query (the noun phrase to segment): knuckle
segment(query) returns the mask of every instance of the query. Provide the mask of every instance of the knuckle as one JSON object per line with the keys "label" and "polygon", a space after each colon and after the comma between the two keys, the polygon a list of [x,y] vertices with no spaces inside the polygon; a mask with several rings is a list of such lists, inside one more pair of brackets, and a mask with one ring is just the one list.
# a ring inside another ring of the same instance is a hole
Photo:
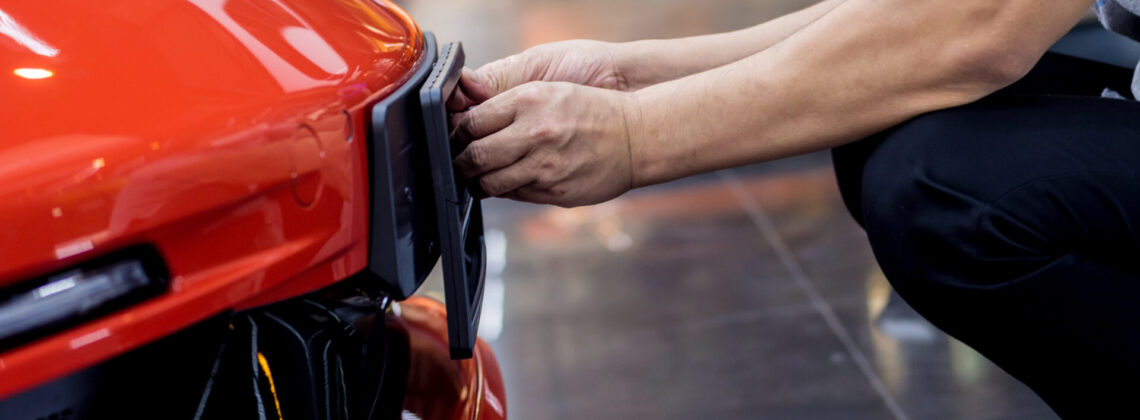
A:
{"label": "knuckle", "polygon": [[459,126],[461,130],[469,134],[470,133],[475,132],[480,120],[476,112],[473,110],[469,111],[460,117],[459,122]]}
{"label": "knuckle", "polygon": [[527,132],[527,137],[538,140],[545,140],[551,138],[555,132],[555,130],[549,122],[540,122],[530,127]]}
{"label": "knuckle", "polygon": [[488,163],[488,154],[485,146],[479,142],[475,142],[468,145],[466,154],[467,158],[467,164],[474,169],[483,169]]}
{"label": "knuckle", "polygon": [[480,187],[483,191],[483,192],[489,196],[499,196],[506,191],[502,191],[502,187],[501,183],[497,181],[490,177],[481,177],[478,182]]}
{"label": "knuckle", "polygon": [[539,189],[549,191],[553,190],[556,186],[557,180],[550,176],[544,173],[536,177],[534,181],[534,186]]}
{"label": "knuckle", "polygon": [[538,189],[550,192],[557,190],[566,190],[561,185],[565,179],[559,174],[558,165],[552,163],[540,165],[533,182],[535,187]]}
{"label": "knuckle", "polygon": [[499,71],[489,71],[481,74],[483,78],[484,84],[492,93],[492,95],[503,90],[504,83],[503,78]]}
{"label": "knuckle", "polygon": [[542,96],[541,83],[531,82],[519,86],[516,98],[518,102],[524,105],[530,105],[536,103]]}
{"label": "knuckle", "polygon": [[524,88],[520,87],[517,87],[509,91],[504,96],[504,106],[516,109],[525,108],[529,106],[528,100],[523,92]]}
{"label": "knuckle", "polygon": [[542,159],[538,164],[540,172],[549,173],[555,173],[561,166],[557,160],[551,159]]}
{"label": "knuckle", "polygon": [[490,88],[495,92],[500,92],[503,85],[505,74],[515,71],[522,67],[523,62],[517,54],[488,63],[475,71],[482,77],[484,85]]}
{"label": "knuckle", "polygon": [[547,95],[557,101],[561,102],[566,100],[574,95],[578,86],[574,84],[561,82],[563,83],[552,83],[549,91]]}
{"label": "knuckle", "polygon": [[578,87],[578,85],[572,83],[566,82],[553,83],[553,88],[554,92],[565,95],[574,92]]}

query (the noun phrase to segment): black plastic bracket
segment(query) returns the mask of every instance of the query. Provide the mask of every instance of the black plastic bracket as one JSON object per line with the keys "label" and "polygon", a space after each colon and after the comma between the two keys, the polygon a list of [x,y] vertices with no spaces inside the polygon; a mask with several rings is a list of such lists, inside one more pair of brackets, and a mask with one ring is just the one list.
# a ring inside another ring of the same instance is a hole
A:
{"label": "black plastic bracket", "polygon": [[477,334],[484,286],[486,258],[481,203],[468,191],[466,180],[454,171],[446,102],[456,88],[464,61],[464,55],[461,43],[453,42],[444,47],[420,93],[432,172],[443,264],[451,358],[468,358],[472,356]]}
{"label": "black plastic bracket", "polygon": [[432,70],[437,54],[436,40],[430,32],[424,34],[424,51],[411,78],[395,91],[373,106],[369,136],[371,185],[371,218],[369,270],[388,284],[393,299],[402,300],[411,295],[421,284],[432,269],[440,254],[433,185],[429,181],[432,175],[424,141],[425,137],[418,92]]}
{"label": "black plastic bracket", "polygon": [[411,78],[372,108],[369,138],[372,210],[369,271],[385,281],[394,300],[406,299],[421,285],[438,259],[442,257],[451,357],[456,358],[471,358],[475,346],[482,300],[485,271],[485,250],[481,205],[466,188],[466,182],[454,172],[446,102],[457,86],[464,59],[461,43],[449,43],[438,54],[434,36],[429,32],[424,34],[424,51]]}

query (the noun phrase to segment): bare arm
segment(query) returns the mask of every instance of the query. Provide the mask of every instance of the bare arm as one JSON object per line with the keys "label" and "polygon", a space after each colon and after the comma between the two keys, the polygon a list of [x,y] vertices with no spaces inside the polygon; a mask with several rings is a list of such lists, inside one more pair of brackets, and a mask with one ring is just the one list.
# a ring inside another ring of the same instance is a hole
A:
{"label": "bare arm", "polygon": [[1093,1],[1089,0],[955,0],[848,0],[830,13],[778,45],[737,62],[706,72],[636,92],[630,122],[635,185],[651,184],[709,170],[762,161],[828,148],[864,137],[923,113],[969,103],[997,90],[1023,76],[1051,44],[1075,24]]}
{"label": "bare arm", "polygon": [[779,42],[822,16],[846,0],[825,0],[810,7],[746,29],[723,33],[667,40],[646,40],[621,43],[614,43],[590,40],[572,40],[539,45],[517,54],[487,64],[475,71],[465,71],[461,91],[448,105],[455,111],[484,101],[516,86],[533,81],[560,81],[615,90],[633,90],[721,66],[759,52]]}
{"label": "bare arm", "polygon": [[[456,116],[460,137],[472,141],[456,160],[457,169],[476,179],[489,195],[570,206],[606,201],[634,187],[658,183],[696,173],[814,151],[856,140],[923,113],[969,103],[1016,81],[1031,68],[1048,47],[1076,23],[1094,0],[847,0],[786,39],[745,58],[716,68],[628,93],[565,83],[526,83]],[[654,66],[651,59],[630,66]]]}
{"label": "bare arm", "polygon": [[624,75],[630,89],[637,89],[718,67],[752,55],[776,44],[825,15],[846,0],[825,0],[807,8],[748,28],[730,32],[683,38],[662,40],[643,40],[617,44],[613,47],[618,72]]}

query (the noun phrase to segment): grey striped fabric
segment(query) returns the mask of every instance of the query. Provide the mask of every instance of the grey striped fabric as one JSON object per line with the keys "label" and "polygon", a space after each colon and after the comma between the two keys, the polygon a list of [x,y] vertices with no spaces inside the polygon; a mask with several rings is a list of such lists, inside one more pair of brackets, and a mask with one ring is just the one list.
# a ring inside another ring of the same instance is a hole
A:
{"label": "grey striped fabric", "polygon": [[[1105,27],[1110,30],[1136,40],[1140,42],[1140,0],[1098,0],[1094,6],[1098,16]],[[1138,64],[1137,71],[1134,75],[1131,88],[1134,97],[1140,99],[1140,64]]]}

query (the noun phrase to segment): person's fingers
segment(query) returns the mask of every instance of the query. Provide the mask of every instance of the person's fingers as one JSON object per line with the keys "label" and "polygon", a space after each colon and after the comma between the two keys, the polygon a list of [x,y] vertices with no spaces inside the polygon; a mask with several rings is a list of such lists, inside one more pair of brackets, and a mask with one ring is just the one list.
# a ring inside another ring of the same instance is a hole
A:
{"label": "person's fingers", "polygon": [[534,196],[530,192],[526,185],[522,187],[500,195],[497,197],[511,200],[541,204],[536,201]]}
{"label": "person's fingers", "polygon": [[532,53],[529,49],[528,51],[491,62],[482,66],[478,69],[467,73],[469,77],[461,77],[460,81],[468,98],[476,103],[482,103],[525,83],[543,80],[543,75],[550,66],[550,61],[556,57],[549,54]]}
{"label": "person's fingers", "polygon": [[498,93],[486,84],[486,79],[478,72],[469,68],[465,67],[461,70],[461,75],[457,87],[452,96],[448,99],[447,106],[448,110],[455,112],[462,111],[470,107],[481,104]]}
{"label": "person's fingers", "polygon": [[549,191],[538,188],[533,182],[519,187],[509,192],[498,195],[497,197],[518,201],[540,204],[552,204],[567,207],[559,201],[560,197]]}
{"label": "person's fingers", "polygon": [[453,145],[456,149],[460,149],[472,142],[499,131],[511,124],[516,116],[515,105],[509,100],[497,100],[488,101],[466,111],[453,114],[450,118],[450,127],[454,128],[450,134]]}
{"label": "person's fingers", "polygon": [[524,62],[513,56],[484,65],[478,71],[466,67],[462,69],[459,81],[454,93],[447,103],[447,108],[453,112],[461,111],[473,106],[478,105],[507,90],[511,87],[526,80],[527,76],[527,70]]}
{"label": "person's fingers", "polygon": [[477,179],[478,190],[480,189],[484,197],[496,197],[512,193],[512,192],[532,183],[535,179],[535,175],[533,170],[527,168],[523,165],[513,165],[484,174]]}
{"label": "person's fingers", "polygon": [[530,143],[514,132],[515,130],[507,129],[495,133],[479,140],[471,142],[454,160],[454,166],[459,173],[465,177],[471,178],[509,166],[521,160],[529,151]]}
{"label": "person's fingers", "polygon": [[502,75],[491,73],[496,68],[492,67],[485,70],[482,68],[478,71],[467,68],[463,68],[460,80],[460,84],[469,99],[476,104],[484,102],[494,96],[506,90],[503,86],[500,86],[503,79]]}
{"label": "person's fingers", "polygon": [[482,189],[482,188],[479,184],[478,179],[470,179],[465,181],[469,194],[478,200],[481,200],[489,197]]}
{"label": "person's fingers", "polygon": [[463,91],[461,85],[459,88],[455,89],[452,95],[447,102],[447,109],[452,112],[460,112],[478,104],[469,98]]}

